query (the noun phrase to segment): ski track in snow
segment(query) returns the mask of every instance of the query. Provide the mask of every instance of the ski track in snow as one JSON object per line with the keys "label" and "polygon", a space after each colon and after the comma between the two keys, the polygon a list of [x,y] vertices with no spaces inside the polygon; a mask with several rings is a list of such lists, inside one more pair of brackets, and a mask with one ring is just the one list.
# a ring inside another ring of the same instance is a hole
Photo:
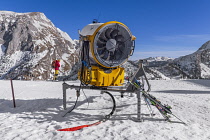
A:
{"label": "ski track in snow", "polygon": [[[66,128],[82,125],[89,124],[96,122],[111,110],[110,100],[103,94],[98,91],[90,90],[83,90],[88,97],[89,105],[85,102],[87,101],[82,91],[81,92],[76,109],[65,117],[61,117],[66,111],[63,110],[62,103],[62,82],[28,81],[13,81],[17,108],[13,108],[10,81],[4,80],[0,80],[0,136],[2,140],[21,140],[25,139],[30,140],[44,140],[48,139],[53,140],[65,140],[69,139],[80,140],[92,140],[96,139],[111,140],[135,140],[139,139],[144,140],[190,140],[205,140],[210,139],[210,84],[210,80],[156,80],[150,81],[151,87],[151,94],[158,98],[161,102],[172,106],[172,112],[181,119],[188,124],[187,126],[180,123],[175,117],[171,117],[172,123],[166,122],[156,108],[152,107],[153,110],[156,115],[153,117],[149,116],[149,112],[143,100],[142,101],[142,112],[143,122],[136,122],[132,120],[136,117],[137,109],[137,99],[135,94],[129,95],[130,94],[125,94],[124,98],[121,98],[119,93],[113,92],[116,102],[117,107],[115,112],[111,119],[96,126],[89,127],[84,129],[72,132],[64,132],[56,131],[57,129]],[[73,106],[76,99],[75,90],[67,89],[67,105],[68,109]],[[75,84],[79,85],[79,82],[66,82],[69,84]]]}

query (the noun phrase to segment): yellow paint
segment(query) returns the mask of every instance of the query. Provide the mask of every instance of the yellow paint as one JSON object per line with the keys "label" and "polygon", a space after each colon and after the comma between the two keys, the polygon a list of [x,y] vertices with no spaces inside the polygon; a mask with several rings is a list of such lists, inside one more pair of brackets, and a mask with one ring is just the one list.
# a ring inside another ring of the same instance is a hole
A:
{"label": "yellow paint", "polygon": [[136,37],[132,35],[132,40],[131,38],[132,41],[136,40]]}
{"label": "yellow paint", "polygon": [[[83,73],[85,78],[81,80],[86,84],[88,84],[96,86],[121,86],[124,81],[124,68],[118,67],[120,68],[111,69],[107,70],[110,72],[106,72],[106,70],[102,69],[97,66],[91,66],[91,71],[90,75],[87,74],[89,69],[85,68]],[[80,73],[81,75],[80,71],[78,74],[80,80]],[[89,81],[90,83],[86,82]]]}

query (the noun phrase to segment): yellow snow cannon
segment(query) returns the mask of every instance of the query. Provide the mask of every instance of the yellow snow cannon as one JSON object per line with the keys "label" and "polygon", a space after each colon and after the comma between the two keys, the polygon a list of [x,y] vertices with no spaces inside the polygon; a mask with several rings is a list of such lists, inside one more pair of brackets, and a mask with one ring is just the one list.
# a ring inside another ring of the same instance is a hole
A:
{"label": "yellow snow cannon", "polygon": [[133,53],[135,46],[135,36],[133,36],[127,26],[120,22],[114,21],[103,23],[94,22],[91,24],[89,24],[82,29],[80,33],[80,38],[81,58],[82,66],[78,74],[79,78],[83,84],[97,86],[121,86],[124,81],[124,68],[120,67],[123,63],[125,63],[128,59]]}

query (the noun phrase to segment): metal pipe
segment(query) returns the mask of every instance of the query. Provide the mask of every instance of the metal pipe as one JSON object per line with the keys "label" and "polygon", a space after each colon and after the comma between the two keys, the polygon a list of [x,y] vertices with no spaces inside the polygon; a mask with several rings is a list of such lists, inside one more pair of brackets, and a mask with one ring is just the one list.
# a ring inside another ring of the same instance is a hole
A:
{"label": "metal pipe", "polygon": [[12,79],[10,79],[12,92],[13,101],[14,109],[16,106],[15,100],[14,91]]}
{"label": "metal pipe", "polygon": [[141,92],[138,88],[138,90],[136,90],[137,98],[137,121],[140,122],[142,121],[141,116]]}
{"label": "metal pipe", "polygon": [[63,107],[65,111],[66,109],[66,89],[69,87],[66,87],[66,83],[64,81],[63,86]]}

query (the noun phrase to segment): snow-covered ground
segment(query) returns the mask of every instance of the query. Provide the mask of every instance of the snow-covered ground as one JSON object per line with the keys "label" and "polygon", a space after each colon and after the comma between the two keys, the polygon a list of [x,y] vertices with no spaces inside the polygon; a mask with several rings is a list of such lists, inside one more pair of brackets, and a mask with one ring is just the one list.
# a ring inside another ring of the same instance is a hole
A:
{"label": "snow-covered ground", "polygon": [[[205,140],[210,139],[210,80],[155,80],[150,82],[152,88],[151,93],[163,102],[172,106],[172,112],[188,124],[187,126],[180,123],[177,119],[172,116],[172,123],[168,122],[165,122],[161,115],[156,108],[152,107],[156,114],[153,118],[149,116],[149,112],[144,102],[142,100],[142,116],[144,120],[143,122],[137,122],[133,121],[136,116],[137,110],[137,99],[135,95],[132,97],[126,93],[123,99],[121,98],[119,93],[113,93],[116,100],[117,107],[115,112],[111,119],[98,125],[71,132],[66,132],[56,131],[57,129],[66,128],[93,123],[98,121],[105,114],[110,111],[111,103],[108,99],[105,94],[101,94],[97,91],[89,90],[84,90],[89,102],[89,107],[85,96],[82,91],[76,109],[65,117],[61,117],[66,111],[63,110],[62,103],[62,82],[27,81],[13,81],[17,107],[13,109],[10,81],[0,80],[0,138],[3,140],[21,140],[25,139],[30,140],[68,140],[91,140],[95,139],[100,140],[109,140],[113,139],[118,140],[147,140],[190,140]],[[76,99],[75,91],[68,89],[67,92],[67,107],[70,108],[73,106]],[[80,84],[77,82],[67,82],[70,84]]]}

